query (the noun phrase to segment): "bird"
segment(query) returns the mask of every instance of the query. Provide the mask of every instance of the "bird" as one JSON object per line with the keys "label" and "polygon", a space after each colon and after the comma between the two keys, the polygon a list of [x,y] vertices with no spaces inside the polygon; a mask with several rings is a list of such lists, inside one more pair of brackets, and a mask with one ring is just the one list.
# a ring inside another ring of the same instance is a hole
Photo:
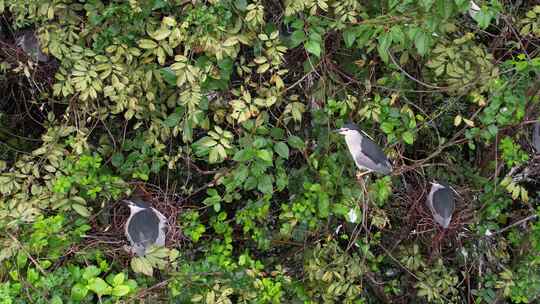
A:
{"label": "bird", "polygon": [[432,186],[427,198],[426,203],[432,213],[434,219],[439,225],[445,229],[449,227],[455,207],[454,191],[448,184],[441,182],[442,183],[436,182],[431,182]]}
{"label": "bird", "polygon": [[15,40],[16,40],[16,45],[21,48],[31,58],[36,61],[43,62],[47,62],[50,58],[42,52],[39,40],[34,32],[30,30],[26,30],[19,33]]}
{"label": "bird", "polygon": [[536,122],[534,125],[532,140],[535,151],[536,149],[536,154],[540,154],[540,122]]}
{"label": "bird", "polygon": [[151,245],[164,246],[167,228],[167,220],[164,215],[144,201],[140,199],[133,198],[124,200],[122,201],[126,203],[130,210],[130,215],[125,225],[125,233],[127,238],[131,245],[131,252],[139,256],[144,256]]}
{"label": "bird", "polygon": [[361,175],[373,172],[380,173],[386,175],[391,173],[393,169],[391,164],[387,157],[380,147],[372,140],[363,131],[359,129],[357,125],[352,123],[347,123],[341,128],[334,130],[344,136],[349,151],[358,169],[367,171]]}
{"label": "bird", "polygon": [[477,14],[479,13],[481,9],[475,2],[471,0],[470,3],[470,7],[468,11],[469,16],[474,19]]}

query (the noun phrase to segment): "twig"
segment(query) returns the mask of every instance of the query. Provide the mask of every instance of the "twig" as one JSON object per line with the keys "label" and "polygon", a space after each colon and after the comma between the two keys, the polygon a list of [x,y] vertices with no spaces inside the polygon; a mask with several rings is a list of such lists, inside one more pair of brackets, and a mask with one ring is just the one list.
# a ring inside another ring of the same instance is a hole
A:
{"label": "twig", "polygon": [[396,67],[404,74],[410,79],[418,83],[419,84],[429,88],[440,90],[447,90],[450,88],[446,87],[441,87],[429,84],[422,81],[416,78],[411,75],[406,71],[398,64],[393,56],[390,52],[391,51],[387,51],[389,57]]}
{"label": "twig", "polygon": [[537,218],[538,216],[537,214],[533,214],[516,222],[505,227],[497,231],[485,236],[486,237],[491,237],[495,235],[500,234],[507,230],[526,222],[530,220],[533,220]]}
{"label": "twig", "polygon": [[13,241],[17,243],[20,248],[28,257],[36,267],[43,275],[43,276],[47,276],[48,275],[45,271],[39,264],[32,256],[24,247],[18,239],[14,237],[11,233],[7,232],[7,234]]}

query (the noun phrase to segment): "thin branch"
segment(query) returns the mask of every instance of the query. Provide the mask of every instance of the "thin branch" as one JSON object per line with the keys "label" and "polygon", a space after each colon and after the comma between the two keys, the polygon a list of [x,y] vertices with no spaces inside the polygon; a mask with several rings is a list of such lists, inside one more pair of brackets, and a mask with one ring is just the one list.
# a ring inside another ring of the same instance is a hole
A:
{"label": "thin branch", "polygon": [[13,241],[17,243],[19,248],[24,252],[36,267],[42,274],[43,276],[47,277],[48,275],[45,271],[39,264],[32,256],[24,247],[18,239],[8,232],[7,233],[7,234]]}
{"label": "thin branch", "polygon": [[491,237],[495,235],[500,234],[512,228],[528,221],[536,219],[538,216],[537,214],[533,214],[516,222],[509,225],[497,231],[485,236],[486,237]]}

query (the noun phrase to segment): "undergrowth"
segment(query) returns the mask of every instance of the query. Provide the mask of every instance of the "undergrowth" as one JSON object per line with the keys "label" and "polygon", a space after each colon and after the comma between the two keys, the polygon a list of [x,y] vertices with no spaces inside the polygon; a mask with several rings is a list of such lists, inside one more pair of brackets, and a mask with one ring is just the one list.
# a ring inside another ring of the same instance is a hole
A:
{"label": "undergrowth", "polygon": [[[540,300],[540,161],[531,144],[532,127],[540,115],[540,7],[529,1],[477,0],[480,11],[471,11],[467,0],[360,1],[356,0],[202,0],[180,1],[148,0],[112,1],[0,0],[0,92],[0,303],[132,303],[139,299],[149,303],[529,303]],[[132,257],[125,249],[124,227],[129,211],[119,201],[131,195],[141,195],[169,219],[166,247],[151,249],[145,257]],[[356,169],[342,138],[334,130],[352,120],[382,146],[394,165],[393,175],[356,177]],[[436,225],[424,203],[432,180],[445,180],[459,193],[452,222],[446,231]],[[25,32],[35,34],[48,61],[37,61],[16,40]]]}

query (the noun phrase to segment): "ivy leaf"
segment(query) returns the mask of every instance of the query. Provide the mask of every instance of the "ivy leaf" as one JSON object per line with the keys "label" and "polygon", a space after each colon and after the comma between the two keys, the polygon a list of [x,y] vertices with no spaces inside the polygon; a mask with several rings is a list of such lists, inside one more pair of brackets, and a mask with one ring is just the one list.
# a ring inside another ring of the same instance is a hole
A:
{"label": "ivy leaf", "polygon": [[297,47],[305,41],[306,37],[305,33],[303,29],[300,29],[293,32],[290,38],[291,42],[291,43],[290,47],[293,48]]}
{"label": "ivy leaf", "polygon": [[392,123],[388,122],[383,122],[380,127],[383,132],[387,134],[391,134],[393,131],[394,125]]}
{"label": "ivy leaf", "polygon": [[101,272],[101,270],[97,267],[93,265],[86,267],[83,273],[83,277],[85,280],[89,280],[94,277],[97,277]]}
{"label": "ivy leaf", "polygon": [[476,13],[473,18],[478,24],[481,29],[486,29],[490,24],[493,17],[493,15],[489,10],[488,8],[484,6],[481,10]]}
{"label": "ivy leaf", "polygon": [[283,158],[288,159],[289,157],[289,149],[287,145],[283,142],[278,142],[275,146],[274,144],[274,149],[277,154]]}
{"label": "ivy leaf", "polygon": [[121,297],[129,293],[130,291],[130,290],[129,286],[125,285],[117,285],[119,286],[115,286],[112,291],[112,295],[117,297]]}
{"label": "ivy leaf", "polygon": [[378,50],[379,55],[384,62],[388,62],[389,57],[388,53],[390,46],[392,42],[392,38],[390,33],[386,33],[379,36],[378,41],[377,52]]}
{"label": "ivy leaf", "polygon": [[88,208],[85,206],[78,204],[72,204],[71,206],[73,210],[77,212],[80,215],[84,217],[89,217],[91,214]]}
{"label": "ivy leaf", "polygon": [[293,135],[288,138],[288,144],[292,147],[296,149],[300,150],[304,149],[305,145],[304,141],[299,137],[294,135]]}
{"label": "ivy leaf", "polygon": [[408,131],[407,131],[402,134],[402,137],[406,144],[412,145],[414,141],[414,137],[412,133]]}
{"label": "ivy leaf", "polygon": [[112,289],[104,280],[98,277],[90,280],[87,286],[89,290],[93,291],[95,293],[99,296],[110,294]]}
{"label": "ivy leaf", "polygon": [[148,276],[152,276],[153,273],[153,269],[148,260],[142,257],[133,257],[131,261],[131,267],[134,272],[138,273],[142,273]]}
{"label": "ivy leaf", "polygon": [[327,218],[328,217],[330,212],[329,209],[329,199],[327,194],[325,193],[321,193],[323,194],[319,195],[318,204],[318,212],[319,212],[321,217],[323,218]]}
{"label": "ivy leaf", "polygon": [[177,80],[177,76],[175,72],[169,67],[165,67],[159,70],[159,71],[164,80],[170,85],[172,86],[176,86]]}
{"label": "ivy leaf", "polygon": [[164,39],[168,37],[171,34],[171,30],[170,30],[166,28],[162,28],[153,33],[153,37],[154,39],[159,41]]}
{"label": "ivy leaf", "polygon": [[311,39],[304,43],[304,45],[305,49],[310,53],[314,55],[319,58],[320,58],[321,54],[321,45],[319,41],[311,40]]}
{"label": "ivy leaf", "polygon": [[273,189],[273,187],[272,182],[273,184],[272,177],[269,175],[263,175],[262,177],[258,179],[257,189],[263,193],[267,194],[271,194]]}
{"label": "ivy leaf", "polygon": [[123,273],[117,273],[119,274],[115,275],[112,281],[114,286],[116,286],[120,285],[124,282],[125,278],[125,274]]}
{"label": "ivy leaf", "polygon": [[119,168],[124,162],[124,157],[122,153],[118,152],[114,153],[111,159],[112,164],[117,168]]}
{"label": "ivy leaf", "polygon": [[84,285],[80,283],[77,283],[72,287],[71,292],[71,296],[72,300],[79,301],[80,301],[85,298],[88,292],[88,288]]}
{"label": "ivy leaf", "polygon": [[421,0],[421,4],[425,10],[429,10],[433,4],[434,2],[434,0]]}
{"label": "ivy leaf", "polygon": [[343,37],[345,42],[346,47],[348,48],[352,47],[352,46],[356,39],[356,32],[355,30],[351,28],[347,28],[343,33]]}
{"label": "ivy leaf", "polygon": [[165,126],[172,128],[176,126],[177,126],[180,121],[182,116],[181,113],[175,112],[168,116],[164,121]]}
{"label": "ivy leaf", "polygon": [[139,47],[143,49],[153,49],[157,47],[158,45],[155,41],[148,39],[141,39],[138,43]]}
{"label": "ivy leaf", "polygon": [[428,34],[422,31],[419,31],[415,37],[414,41],[416,49],[417,49],[419,54],[423,56],[427,53],[429,48],[430,40],[431,39]]}
{"label": "ivy leaf", "polygon": [[272,154],[274,154],[270,151],[265,149],[261,150],[258,150],[257,153],[257,157],[263,160],[268,162],[272,162],[273,157]]}

